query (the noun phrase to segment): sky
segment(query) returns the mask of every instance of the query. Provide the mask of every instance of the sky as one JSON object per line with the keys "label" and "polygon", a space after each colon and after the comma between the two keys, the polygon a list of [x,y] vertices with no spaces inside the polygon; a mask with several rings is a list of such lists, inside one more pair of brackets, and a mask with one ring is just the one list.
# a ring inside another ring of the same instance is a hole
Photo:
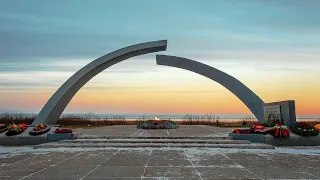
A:
{"label": "sky", "polygon": [[77,71],[98,57],[123,47],[139,43],[164,39],[168,40],[167,51],[134,57],[112,66],[91,79],[74,97],[64,112],[124,113],[205,114],[251,114],[249,109],[234,95],[218,83],[197,74],[181,69],[156,65],[155,54],[161,54],[179,56],[195,60],[217,68],[237,78],[253,91],[265,102],[288,100],[295,100],[297,115],[320,115],[320,85],[320,1],[314,0],[279,0],[275,1],[237,0],[224,1],[220,0],[134,0],[96,0],[92,1],[78,0],[65,0],[46,1],[36,0],[22,1],[1,0],[0,10],[0,112],[33,112],[38,113],[47,101],[60,86]]}

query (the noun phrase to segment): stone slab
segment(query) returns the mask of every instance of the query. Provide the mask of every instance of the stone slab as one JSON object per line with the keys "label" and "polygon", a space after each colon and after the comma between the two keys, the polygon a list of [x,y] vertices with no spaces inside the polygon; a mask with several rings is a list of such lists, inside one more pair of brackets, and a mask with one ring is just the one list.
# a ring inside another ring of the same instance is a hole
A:
{"label": "stone slab", "polygon": [[47,139],[47,134],[52,133],[58,128],[56,127],[50,127],[50,131],[46,133],[36,136],[30,135],[29,132],[35,127],[28,127],[23,133],[13,136],[6,136],[4,132],[0,134],[0,145],[18,146],[25,145],[34,145],[48,142]]}
{"label": "stone slab", "polygon": [[253,143],[264,143],[264,139],[265,135],[261,134],[244,134],[230,133],[229,135],[235,140],[247,140]]}
{"label": "stone slab", "polygon": [[195,169],[191,167],[167,167],[169,166],[161,167],[157,167],[151,166],[153,167],[147,167],[145,171],[144,177],[159,177],[160,180],[162,176],[162,179],[170,178],[174,179],[179,178],[187,179],[188,178],[196,178],[200,179]]}
{"label": "stone slab", "polygon": [[203,179],[211,179],[209,180],[218,179],[258,179],[256,180],[261,179],[260,177],[250,172],[244,168],[239,168],[221,167],[199,167],[197,169],[200,175]]}
{"label": "stone slab", "polygon": [[[269,106],[280,105],[280,117],[282,124],[288,125],[292,123],[296,122],[296,118],[295,101],[293,100],[288,100],[284,101],[274,102],[266,103],[265,106]],[[267,113],[266,116],[268,116]]]}
{"label": "stone slab", "polygon": [[156,139],[168,139],[172,140],[177,139],[181,139],[200,140],[232,140],[232,137],[228,136],[196,136],[192,137],[178,136],[147,136],[149,137],[141,136],[122,137],[120,136],[108,136],[102,135],[104,136],[92,135],[80,135],[75,138],[77,139],[83,139],[81,140],[88,139],[151,139],[149,140]]}
{"label": "stone slab", "polygon": [[144,172],[145,166],[110,166],[108,167],[104,166],[100,166],[93,172],[89,175],[86,177],[91,178],[98,178],[102,179],[107,178],[115,178],[117,177],[127,179],[136,178],[140,178]]}
{"label": "stone slab", "polygon": [[211,126],[199,125],[179,125],[179,129],[165,129],[167,130],[159,129],[152,130],[141,129],[137,129],[135,125],[116,125],[114,126],[99,127],[91,128],[82,128],[74,129],[74,132],[80,132],[88,136],[113,137],[127,137],[125,138],[134,137],[173,137],[171,138],[179,137],[177,138],[184,137],[192,138],[195,137],[219,137],[224,136],[228,137],[228,132],[232,132],[233,128],[223,128]]}
{"label": "stone slab", "polygon": [[[87,150],[67,151],[57,150],[39,151],[27,152],[24,156],[20,156],[23,151],[21,147],[17,148],[13,147],[10,151],[1,153],[7,153],[10,164],[2,163],[3,156],[0,156],[0,179],[34,179],[38,180],[65,179],[85,179],[89,180],[98,179],[108,179],[112,180],[123,179],[141,179],[145,180],[158,179],[182,180],[213,179],[319,179],[320,168],[317,166],[320,158],[317,152],[310,154],[306,154],[297,150],[293,151],[286,148],[281,151],[277,150],[261,150],[257,151],[247,150],[197,149],[193,148],[181,150],[182,149],[141,149],[137,150],[131,149],[108,149],[85,151]],[[174,163],[175,160],[181,160],[181,163]],[[17,153],[17,149],[20,149],[21,153]]]}
{"label": "stone slab", "polygon": [[[164,130],[169,129],[177,129],[179,128],[179,124],[162,125],[150,125],[150,127],[148,126],[144,126],[143,123],[140,123],[136,125],[137,129],[160,129]],[[151,126],[153,126],[156,128],[151,128]],[[164,126],[164,128],[161,128],[159,127]]]}
{"label": "stone slab", "polygon": [[263,143],[268,144],[274,146],[320,146],[320,136],[303,137],[296,135],[292,133],[291,134],[289,138],[276,138],[270,135],[254,134],[242,134],[230,133],[230,136],[235,140],[247,140],[253,143]]}
{"label": "stone slab", "polygon": [[[61,143],[189,143],[208,144],[247,144],[251,143],[247,140],[216,140],[204,139],[206,140],[200,139],[151,139],[147,138],[141,139],[134,139],[132,138],[128,139],[124,139],[121,138],[117,139],[83,139],[67,140],[63,140],[58,142]],[[49,135],[48,133],[48,139],[49,137],[50,133]]]}
{"label": "stone slab", "polygon": [[285,139],[281,138],[275,138],[269,135],[265,136],[264,141],[265,144],[269,144],[275,146],[320,146],[320,137],[319,135],[317,136],[303,137],[296,135],[292,134],[290,137]]}
{"label": "stone slab", "polygon": [[61,140],[72,140],[76,138],[78,134],[76,133],[49,133],[51,134],[47,134],[47,141],[50,142],[57,142]]}
{"label": "stone slab", "polygon": [[182,144],[178,143],[173,144],[161,143],[154,144],[152,143],[99,143],[84,143],[80,144],[74,143],[59,143],[53,142],[51,143],[46,143],[38,145],[35,145],[34,148],[225,148],[246,149],[274,149],[274,147],[270,145],[260,143],[252,144],[207,144],[187,143]]}
{"label": "stone slab", "polygon": [[54,133],[54,132],[58,127],[52,126],[54,127],[50,127],[50,131],[46,133],[40,135],[34,136],[29,134],[29,132],[35,127],[28,127],[23,133],[13,136],[6,136],[4,132],[0,134],[0,145],[13,146],[32,145],[43,144],[41,143],[55,142],[61,140],[68,140],[75,139],[75,138],[79,133],[59,134]]}

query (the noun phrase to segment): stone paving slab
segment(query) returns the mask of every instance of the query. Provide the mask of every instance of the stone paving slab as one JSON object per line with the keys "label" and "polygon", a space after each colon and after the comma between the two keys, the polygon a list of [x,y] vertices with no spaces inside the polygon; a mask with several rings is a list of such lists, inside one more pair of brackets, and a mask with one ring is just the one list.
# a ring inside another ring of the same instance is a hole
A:
{"label": "stone paving slab", "polygon": [[190,148],[194,147],[211,148],[224,148],[245,149],[274,149],[274,147],[270,145],[256,143],[254,144],[208,144],[200,143],[202,144],[194,143],[47,143],[43,144],[34,146],[36,148],[108,148],[112,147],[117,148],[143,148],[141,147],[147,148],[151,147],[156,148],[165,148],[163,147],[172,148]]}
{"label": "stone paving slab", "polygon": [[244,168],[240,168],[222,167],[201,167],[197,169],[200,175],[203,179],[261,179],[260,177]]}
{"label": "stone paving slab", "polygon": [[167,130],[159,129],[155,129],[157,130],[151,129],[147,130],[143,129],[137,129],[135,125],[119,125],[117,126],[110,126],[93,128],[87,129],[88,128],[82,129],[74,129],[74,132],[78,132],[87,135],[101,136],[116,137],[155,137],[153,136],[160,137],[182,137],[180,136],[189,137],[205,137],[224,136],[228,135],[228,133],[232,132],[232,128],[221,128],[212,126],[196,125],[198,126],[192,125],[182,125],[177,129],[165,129]]}
{"label": "stone paving slab", "polygon": [[67,140],[59,141],[59,143],[202,143],[221,144],[247,144],[251,143],[247,140],[220,140],[200,139],[77,139],[75,140]]}
{"label": "stone paving slab", "polygon": [[9,154],[1,153],[0,156],[1,164],[4,165],[15,164],[15,163],[29,159],[32,156],[29,154],[21,155]]}
{"label": "stone paving slab", "polygon": [[86,177],[89,178],[106,178],[104,177],[113,178],[141,178],[142,174],[143,175],[145,167],[143,163],[143,166],[101,166],[94,170],[91,174]]}
{"label": "stone paving slab", "polygon": [[47,134],[51,134],[58,128],[56,127],[50,127],[50,130],[46,133],[40,135],[34,136],[30,135],[29,132],[33,130],[34,127],[28,127],[25,131],[20,134],[13,136],[7,136],[6,133],[0,133],[0,145],[21,146],[19,145],[32,145],[44,143],[48,142],[47,135]]}
{"label": "stone paving slab", "polygon": [[167,167],[161,166],[163,167],[147,167],[143,177],[159,177],[178,178],[200,178],[200,176],[198,176],[197,171],[195,168],[189,167]]}
{"label": "stone paving slab", "polygon": [[81,139],[81,140],[100,139],[112,139],[110,140],[117,139],[128,139],[126,140],[135,139],[151,139],[149,140],[156,139],[168,139],[172,140],[177,139],[185,139],[206,140],[233,140],[231,136],[227,136],[227,134],[222,134],[219,136],[180,136],[154,136],[150,137],[136,136],[135,137],[131,136],[122,137],[118,136],[109,136],[103,135],[99,136],[97,135],[93,135],[81,134],[83,135],[79,135],[76,139],[77,140]]}
{"label": "stone paving slab", "polygon": [[80,180],[85,179],[89,180],[98,179],[142,179],[146,180],[157,179],[201,179],[288,179],[320,179],[320,155],[316,153],[308,154],[299,154],[300,150],[289,150],[297,154],[292,153],[278,152],[275,150],[262,151],[244,150],[230,150],[206,148],[200,149],[196,148],[176,149],[155,149],[151,148],[147,149],[132,149],[104,149],[98,150],[92,149],[86,151],[82,149],[74,150],[60,150],[52,149],[45,151],[35,150],[20,154],[17,152],[11,154],[9,151],[1,153],[0,160],[0,179],[10,180],[21,179],[44,179],[48,180],[55,179],[75,179]]}

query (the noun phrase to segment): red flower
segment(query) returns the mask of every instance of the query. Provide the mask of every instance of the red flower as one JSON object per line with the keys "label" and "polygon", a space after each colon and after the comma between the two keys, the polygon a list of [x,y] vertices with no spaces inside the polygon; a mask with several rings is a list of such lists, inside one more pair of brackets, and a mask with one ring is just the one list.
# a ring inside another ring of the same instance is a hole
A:
{"label": "red flower", "polygon": [[55,133],[72,133],[72,130],[68,128],[59,128],[55,130]]}
{"label": "red flower", "polygon": [[266,127],[261,125],[261,124],[257,124],[253,126],[253,129],[256,130],[264,130],[265,128]]}

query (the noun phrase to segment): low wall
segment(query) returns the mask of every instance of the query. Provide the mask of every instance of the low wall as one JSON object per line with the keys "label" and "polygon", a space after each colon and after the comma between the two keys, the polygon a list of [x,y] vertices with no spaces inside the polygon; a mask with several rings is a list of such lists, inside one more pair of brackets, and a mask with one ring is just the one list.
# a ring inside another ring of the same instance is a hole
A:
{"label": "low wall", "polygon": [[44,134],[39,135],[35,136],[29,134],[29,132],[35,127],[28,127],[24,132],[18,135],[10,136],[6,136],[6,134],[7,133],[3,132],[0,134],[0,145],[13,146],[33,145],[35,145],[50,142],[54,142],[59,140],[68,139],[75,139],[76,135],[74,133],[62,134],[57,134],[53,132],[59,127],[50,127],[50,131]]}
{"label": "low wall", "polygon": [[244,134],[230,133],[229,135],[235,140],[247,140],[251,142],[252,143],[263,143],[275,146],[320,146],[320,136],[302,137],[291,133],[290,137],[286,138],[276,138],[270,135],[256,134]]}

